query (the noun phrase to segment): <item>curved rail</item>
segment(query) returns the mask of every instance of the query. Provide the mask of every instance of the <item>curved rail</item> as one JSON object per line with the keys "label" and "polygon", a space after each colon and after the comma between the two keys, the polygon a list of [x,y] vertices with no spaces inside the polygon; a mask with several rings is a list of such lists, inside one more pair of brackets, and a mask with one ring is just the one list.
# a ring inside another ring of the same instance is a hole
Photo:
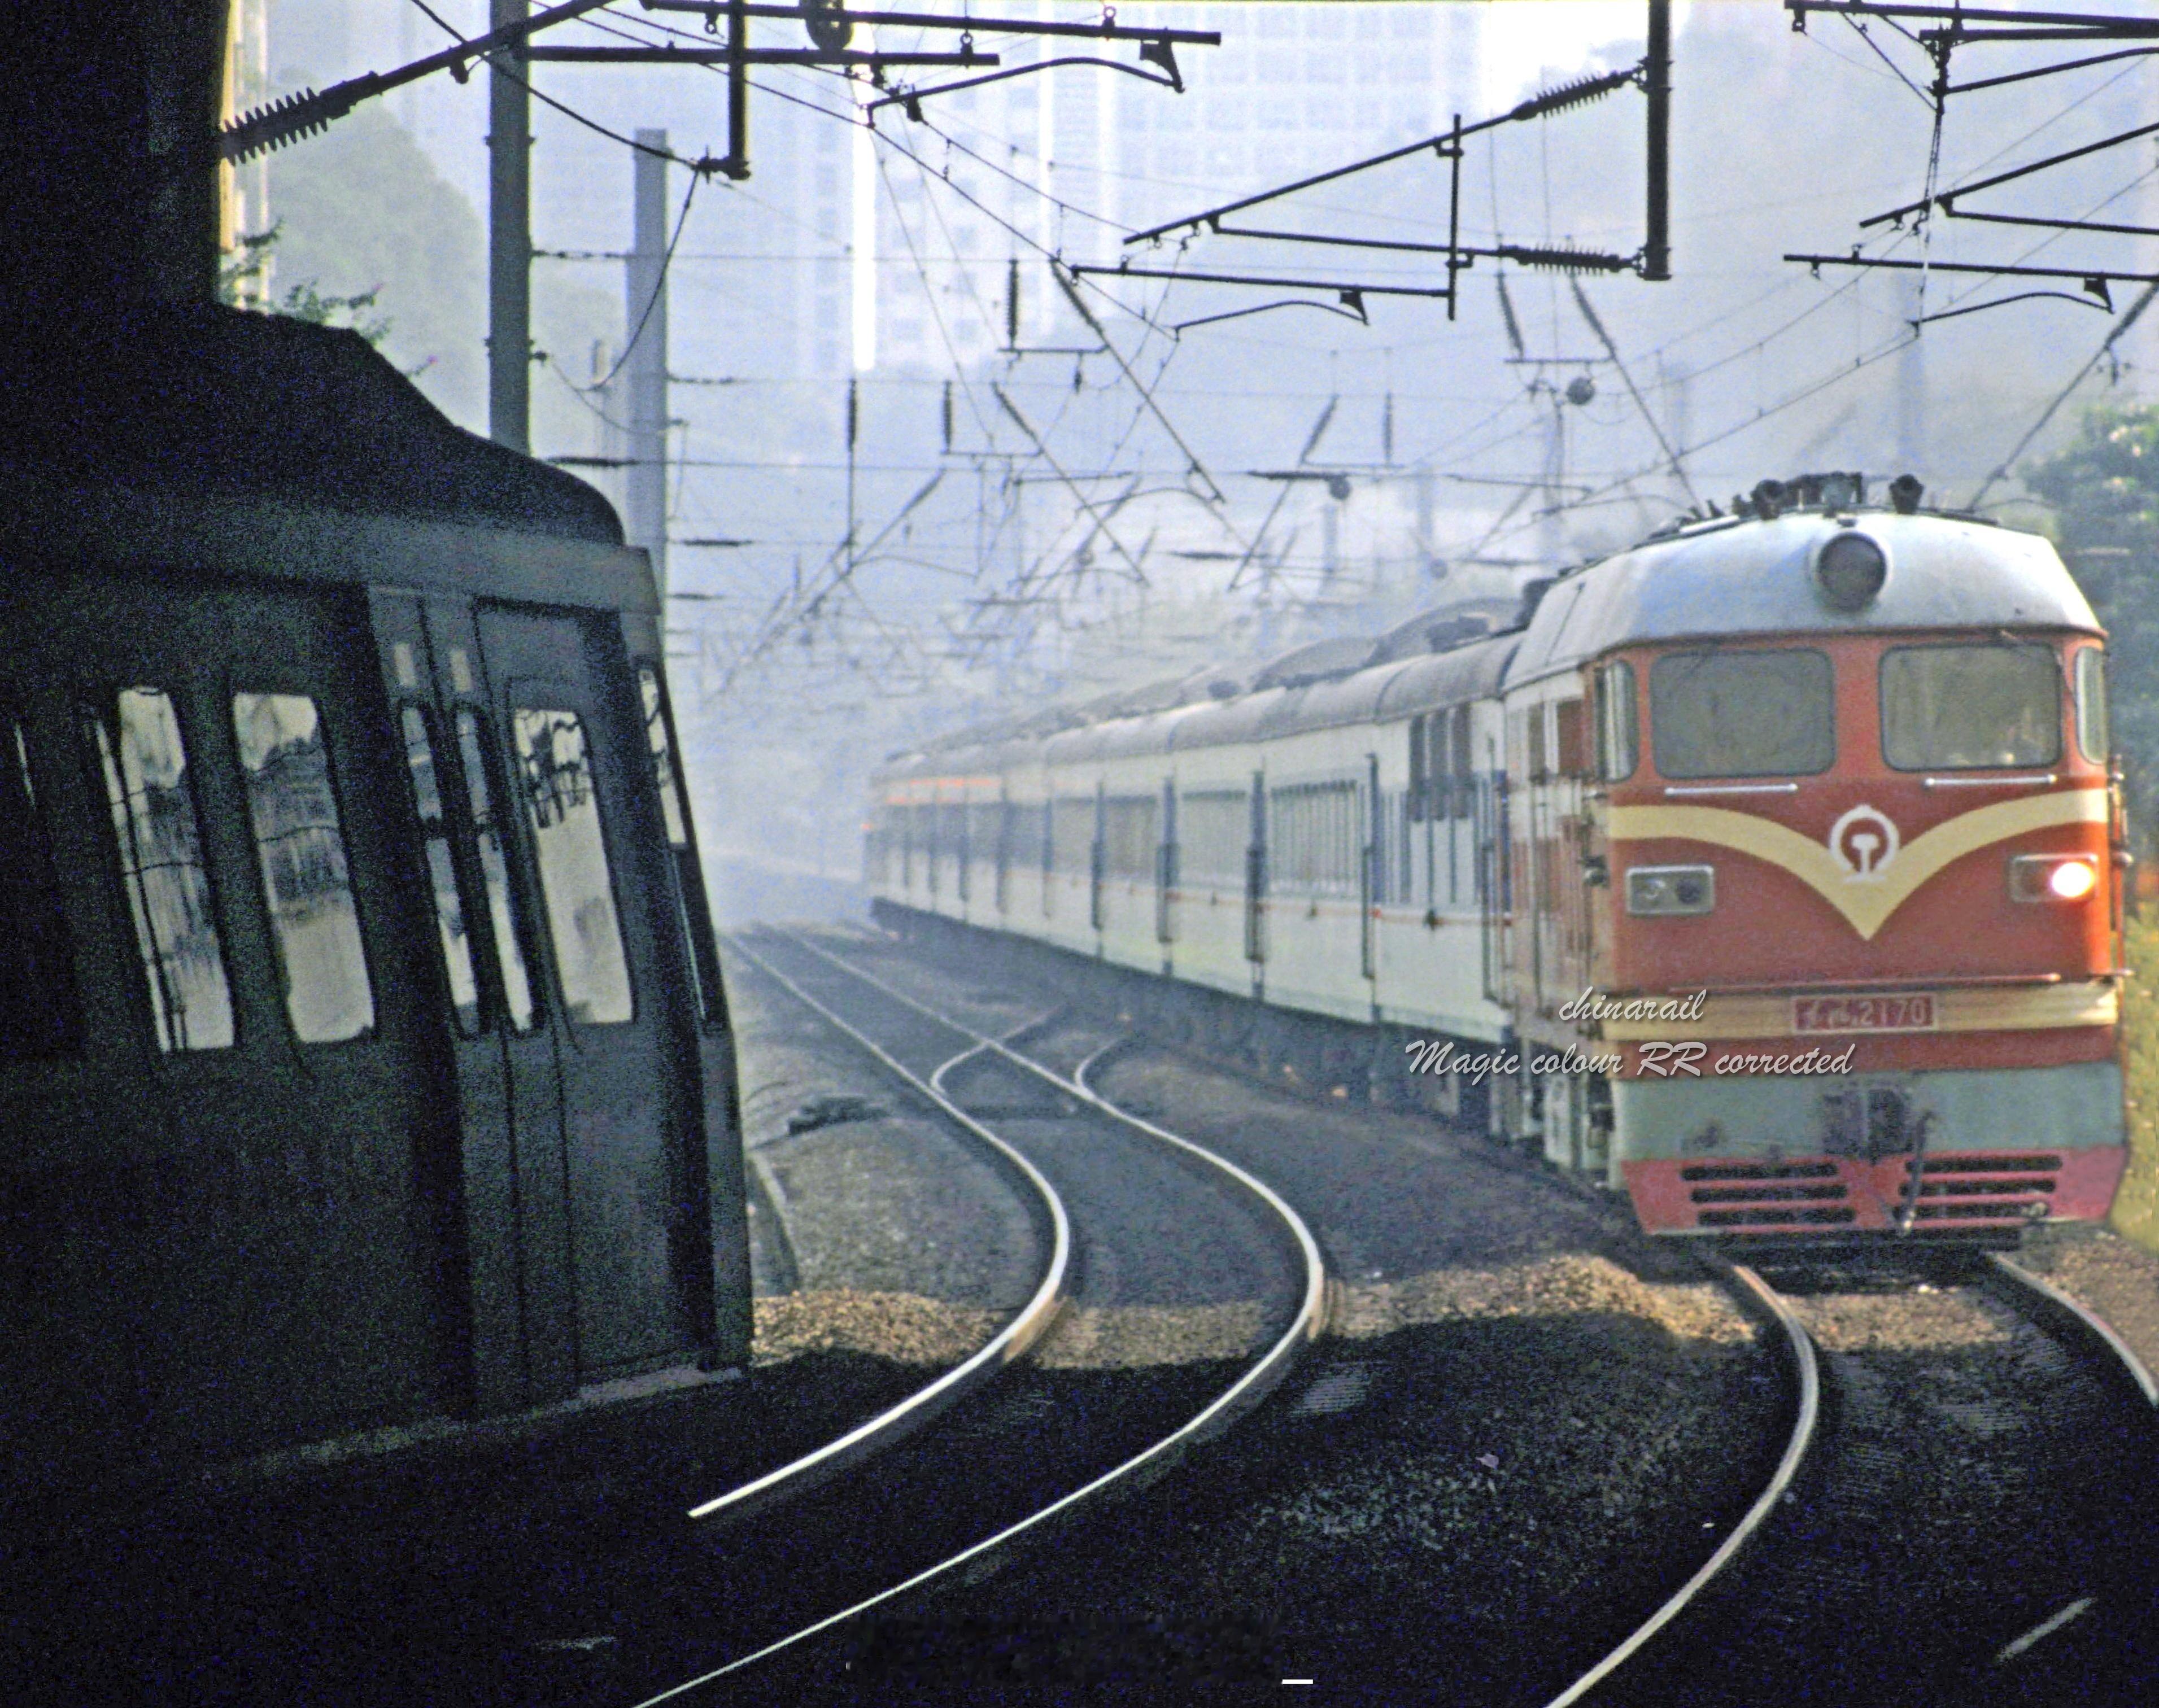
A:
{"label": "curved rail", "polygon": [[1203,1160],[1256,1195],[1270,1211],[1282,1219],[1304,1260],[1306,1286],[1299,1307],[1284,1333],[1232,1385],[1189,1421],[1139,1453],[981,1541],[895,1584],[740,1658],[682,1681],[645,1699],[636,1708],[655,1708],[763,1660],[1008,1546],[1026,1535],[1126,1483],[1136,1487],[1171,1467],[1188,1448],[1219,1432],[1278,1385],[1305,1344],[1324,1331],[1327,1294],[1325,1265],[1310,1229],[1277,1194],[1224,1157],[1116,1109],[1093,1092],[924,1004],[790,932],[790,941],[924,1015],[974,1039],[977,1049],[995,1053],[1098,1111]]}
{"label": "curved rail", "polygon": [[[1070,1224],[1062,1199],[1029,1160],[960,1109],[940,1089],[945,1071],[982,1052],[991,1041],[976,1039],[925,1081],[742,944],[738,937],[728,939],[733,950],[880,1062],[888,1069],[1007,1162],[1037,1193],[1047,1211],[1053,1232],[1051,1255],[1033,1296],[994,1337],[969,1358],[887,1410],[812,1452],[687,1510],[692,1519],[744,1516],[782,1495],[799,1493],[901,1438],[994,1375],[1001,1367],[1023,1354],[1051,1325],[1063,1305],[1071,1250]],[[1040,1023],[1038,1019],[1018,1029],[1023,1033]]]}
{"label": "curved rail", "polygon": [[1735,1559],[1773,1514],[1794,1479],[1815,1438],[1820,1410],[1820,1379],[1815,1348],[1802,1323],[1782,1298],[1753,1269],[1712,1260],[1748,1291],[1779,1325],[1797,1375],[1799,1393],[1794,1426],[1775,1471],[1748,1511],[1706,1561],[1640,1626],[1547,1705],[1547,1708],[1569,1708],[1626,1664],[1697,1597],[1703,1589]]}
{"label": "curved rail", "polygon": [[2119,1374],[2138,1391],[2146,1404],[2159,1408],[2159,1380],[2108,1322],[2077,1299],[1998,1252],[1987,1254],[1995,1273],[2011,1286],[2024,1291],[2040,1312],[2105,1348],[2115,1361]]}

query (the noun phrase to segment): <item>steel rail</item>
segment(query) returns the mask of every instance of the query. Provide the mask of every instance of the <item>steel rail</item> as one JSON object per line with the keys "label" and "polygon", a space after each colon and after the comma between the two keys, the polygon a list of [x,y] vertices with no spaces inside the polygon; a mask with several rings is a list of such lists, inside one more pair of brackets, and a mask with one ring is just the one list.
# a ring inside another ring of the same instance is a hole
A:
{"label": "steel rail", "polygon": [[919,1572],[736,1659],[696,1675],[642,1700],[636,1708],[657,1708],[779,1654],[985,1557],[1124,1485],[1136,1488],[1170,1469],[1188,1448],[1219,1433],[1278,1385],[1307,1343],[1324,1332],[1328,1293],[1324,1262],[1311,1229],[1280,1197],[1226,1158],[1119,1110],[1095,1094],[993,1038],[929,1007],[796,934],[774,934],[910,1008],[975,1040],[977,1048],[991,1052],[1096,1110],[1209,1164],[1260,1197],[1261,1203],[1285,1222],[1305,1263],[1305,1295],[1287,1329],[1238,1379],[1189,1421],[1152,1445],[1016,1522]]}
{"label": "steel rail", "polygon": [[[1063,1306],[1071,1251],[1070,1223],[1059,1194],[1028,1159],[959,1107],[940,1089],[943,1074],[990,1046],[976,1036],[966,1049],[940,1065],[927,1082],[743,944],[738,936],[729,936],[730,947],[982,1143],[1019,1173],[1048,1210],[1053,1233],[1050,1256],[1033,1295],[991,1338],[972,1355],[893,1405],[818,1448],[738,1487],[687,1509],[690,1519],[739,1518],[809,1488],[911,1433],[1023,1354],[1048,1330]],[[1041,1023],[1038,1018],[1017,1029],[1015,1037]]]}
{"label": "steel rail", "polygon": [[2159,1379],[2107,1321],[2077,1299],[1999,1252],[1987,1254],[1995,1275],[2011,1288],[2024,1292],[2034,1314],[2051,1318],[2057,1327],[2067,1328],[2087,1341],[2098,1343],[2110,1355],[2118,1374],[2139,1392],[2146,1404],[2159,1409]]}
{"label": "steel rail", "polygon": [[[1327,1271],[1318,1243],[1303,1219],[1270,1187],[1228,1158],[1130,1112],[1100,1095],[1085,1083],[1087,1069],[1126,1041],[1120,1039],[1091,1053],[1068,1079],[1002,1041],[973,1033],[986,1048],[1016,1067],[1128,1127],[1182,1151],[1226,1175],[1258,1198],[1291,1230],[1304,1268],[1307,1292],[1283,1344],[1292,1344],[1300,1327],[1308,1339],[1317,1339],[1325,1328]],[[801,947],[914,1010],[966,1033],[971,1029],[796,933],[785,934]],[[1038,1022],[1007,1035],[1017,1038]],[[1211,1415],[1224,1403],[1219,1399],[1205,1415]],[[1251,1380],[1249,1374],[1239,1385],[1240,1389]]]}
{"label": "steel rail", "polygon": [[1820,1376],[1813,1341],[1789,1306],[1752,1269],[1705,1257],[1706,1260],[1747,1291],[1779,1326],[1798,1378],[1798,1401],[1793,1428],[1778,1465],[1760,1495],[1709,1559],[1644,1623],[1548,1704],[1546,1708],[1570,1708],[1635,1656],[1681,1612],[1737,1558],[1778,1508],[1813,1443],[1820,1415]]}

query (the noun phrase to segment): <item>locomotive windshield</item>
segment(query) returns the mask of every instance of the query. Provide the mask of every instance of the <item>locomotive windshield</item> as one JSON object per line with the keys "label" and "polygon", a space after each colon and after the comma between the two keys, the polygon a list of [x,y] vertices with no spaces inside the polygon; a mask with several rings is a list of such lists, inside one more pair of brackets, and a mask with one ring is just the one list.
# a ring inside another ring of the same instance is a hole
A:
{"label": "locomotive windshield", "polygon": [[1835,760],[1833,673],[1828,655],[1816,650],[1722,650],[1670,654],[1656,660],[1651,670],[1651,735],[1657,770],[1674,779],[1795,776],[1825,773]]}
{"label": "locomotive windshield", "polygon": [[1880,682],[1884,758],[1892,768],[1907,770],[2050,765],[2060,758],[2062,688],[2059,666],[2053,650],[2041,644],[1997,643],[1896,649],[1883,656]]}

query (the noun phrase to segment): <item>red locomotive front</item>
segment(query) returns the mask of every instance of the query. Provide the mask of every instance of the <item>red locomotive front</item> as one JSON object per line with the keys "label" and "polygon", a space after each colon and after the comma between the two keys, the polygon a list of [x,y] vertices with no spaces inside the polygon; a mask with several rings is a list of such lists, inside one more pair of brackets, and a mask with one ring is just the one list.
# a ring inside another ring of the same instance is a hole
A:
{"label": "red locomotive front", "polygon": [[[2120,999],[2120,816],[2109,761],[2101,632],[2046,542],[1963,519],[1851,510],[1741,521],[1631,553],[1573,608],[1540,611],[1523,649],[1531,656],[1551,617],[1577,630],[1582,653],[1547,643],[1552,665],[1586,679],[1597,738],[1594,777],[1582,801],[1592,881],[1592,985],[1571,1017],[1585,1048],[1607,1055],[1606,1160],[1650,1232],[1830,1240],[1898,1233],[2000,1242],[2032,1220],[2104,1216],[2126,1161],[2115,1033]],[[1550,1003],[1523,1030],[1553,1038]]]}

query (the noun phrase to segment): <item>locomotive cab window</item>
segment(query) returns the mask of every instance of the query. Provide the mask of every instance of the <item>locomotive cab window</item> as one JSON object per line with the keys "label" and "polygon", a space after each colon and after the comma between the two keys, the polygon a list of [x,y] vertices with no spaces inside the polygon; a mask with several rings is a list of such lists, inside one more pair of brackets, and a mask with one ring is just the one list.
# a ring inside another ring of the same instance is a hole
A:
{"label": "locomotive cab window", "polygon": [[622,1023],[633,1018],[632,996],[596,793],[592,752],[582,719],[574,711],[520,707],[513,714],[517,758],[564,1002],[572,1020],[585,1024]]}
{"label": "locomotive cab window", "polygon": [[1595,679],[1594,712],[1596,725],[1597,776],[1608,783],[1623,781],[1633,775],[1639,763],[1639,732],[1634,672],[1630,663],[1617,660],[1599,669]]}
{"label": "locomotive cab window", "polygon": [[23,720],[0,710],[0,1060],[73,1056],[80,1048],[80,1016],[70,934],[61,908],[52,846],[31,760],[31,743]]}
{"label": "locomotive cab window", "polygon": [[2085,647],[2075,654],[2074,684],[2075,722],[2079,749],[2087,760],[2104,765],[2110,758],[2110,735],[2105,654],[2099,647]]}
{"label": "locomotive cab window", "polygon": [[1827,655],[1810,648],[1769,650],[1723,650],[1668,655],[1655,660],[1650,672],[1651,742],[1657,771],[1668,779],[1780,777],[1818,774],[1829,769],[1835,758],[1834,673]]}
{"label": "locomotive cab window", "polygon": [[1883,655],[1880,679],[1883,757],[1891,767],[1904,770],[1985,769],[2052,764],[2061,757],[2062,686],[2060,669],[2053,650],[2040,644],[2004,643],[1898,648]]}
{"label": "locomotive cab window", "polygon": [[303,1044],[342,1042],[360,1038],[374,1028],[374,1004],[319,713],[313,699],[299,695],[242,692],[232,696],[232,716],[258,861],[284,981],[287,1015],[295,1035]]}
{"label": "locomotive cab window", "polygon": [[135,932],[158,1048],[164,1053],[230,1048],[235,1042],[233,1011],[181,727],[172,699],[161,687],[134,686],[122,691],[89,719],[105,782],[118,853],[119,873]]}

